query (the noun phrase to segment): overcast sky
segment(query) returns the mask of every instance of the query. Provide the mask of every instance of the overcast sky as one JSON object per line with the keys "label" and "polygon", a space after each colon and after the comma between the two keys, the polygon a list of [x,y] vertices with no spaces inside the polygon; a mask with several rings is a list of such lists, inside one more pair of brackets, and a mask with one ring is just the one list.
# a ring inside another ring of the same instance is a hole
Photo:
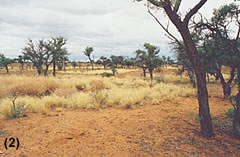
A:
{"label": "overcast sky", "polygon": [[[0,53],[2,53],[9,57],[16,57],[21,54],[22,48],[24,48],[28,38],[35,40],[42,39],[47,39],[51,37],[62,36],[68,40],[67,46],[71,60],[88,60],[83,54],[84,49],[88,46],[94,47],[94,52],[95,59],[102,55],[106,56],[115,55],[133,56],[134,50],[141,48],[145,41],[160,47],[161,53],[160,55],[174,55],[170,53],[171,50],[168,45],[169,41],[160,27],[148,13],[146,8],[143,3],[134,3],[133,0],[0,0]],[[209,18],[213,10],[213,9],[227,3],[233,2],[233,0],[208,0],[204,7],[199,11]],[[183,14],[199,0],[183,0],[180,10]],[[161,11],[153,12],[158,15],[159,19],[165,24],[167,23],[167,19]],[[173,29],[171,29],[174,34],[178,36],[177,32]]]}

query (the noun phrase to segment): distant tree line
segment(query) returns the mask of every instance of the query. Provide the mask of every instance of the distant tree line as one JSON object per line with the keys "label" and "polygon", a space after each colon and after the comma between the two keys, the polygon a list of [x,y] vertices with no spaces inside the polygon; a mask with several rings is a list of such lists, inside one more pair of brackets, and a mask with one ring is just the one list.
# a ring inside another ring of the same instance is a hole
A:
{"label": "distant tree line", "polygon": [[[62,37],[53,37],[47,40],[39,40],[35,42],[33,40],[29,39],[26,45],[22,50],[22,55],[19,55],[18,58],[12,59],[6,57],[2,54],[0,54],[0,67],[4,67],[9,74],[8,66],[13,63],[19,63],[22,71],[24,68],[24,64],[31,68],[31,64],[36,70],[38,75],[42,75],[47,76],[49,73],[49,68],[52,64],[52,72],[53,76],[56,76],[56,69],[60,70],[65,69],[66,64],[70,62],[68,58],[69,54],[66,47],[67,40]],[[174,63],[169,57],[162,56],[161,58],[159,55],[160,49],[157,47],[146,42],[143,46],[144,50],[136,50],[134,53],[136,57],[132,57],[111,55],[110,57],[101,56],[98,60],[94,61],[93,54],[94,48],[87,46],[83,52],[85,56],[87,56],[93,71],[94,69],[94,64],[103,66],[103,70],[108,68],[112,70],[113,75],[115,75],[118,68],[136,68],[138,67],[143,69],[143,76],[146,77],[147,70],[149,72],[151,80],[153,79],[153,71],[157,68],[161,67],[162,65]],[[71,64],[74,69],[78,66],[80,69],[82,62],[72,61]]]}

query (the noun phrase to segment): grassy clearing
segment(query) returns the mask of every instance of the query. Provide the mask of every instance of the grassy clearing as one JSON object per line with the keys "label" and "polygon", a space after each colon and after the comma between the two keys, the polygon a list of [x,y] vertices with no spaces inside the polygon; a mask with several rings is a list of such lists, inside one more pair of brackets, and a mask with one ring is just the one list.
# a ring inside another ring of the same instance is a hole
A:
{"label": "grassy clearing", "polygon": [[[92,108],[96,109],[110,107],[115,107],[117,106],[127,108],[131,108],[135,105],[156,104],[164,100],[176,100],[180,97],[196,96],[196,90],[185,85],[176,85],[166,80],[162,83],[158,83],[155,81],[146,81],[140,78],[134,77],[115,78],[117,77],[105,78],[98,76],[66,77],[53,78],[55,77],[47,77],[9,76],[2,76],[0,79],[0,113],[2,118],[6,118],[10,116],[11,112],[12,98],[17,95],[16,104],[23,104],[28,106],[28,112],[38,112],[45,113],[49,110],[63,108],[78,108],[87,109]],[[177,81],[186,81],[183,79]]]}

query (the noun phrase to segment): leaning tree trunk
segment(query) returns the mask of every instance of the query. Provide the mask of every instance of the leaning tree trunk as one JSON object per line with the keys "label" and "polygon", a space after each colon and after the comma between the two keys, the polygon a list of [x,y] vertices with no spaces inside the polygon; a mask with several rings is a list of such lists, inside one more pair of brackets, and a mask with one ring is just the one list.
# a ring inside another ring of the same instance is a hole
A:
{"label": "leaning tree trunk", "polygon": [[231,94],[231,85],[234,79],[235,75],[235,68],[231,67],[232,68],[231,71],[230,79],[226,82],[221,72],[221,69],[218,69],[217,74],[219,77],[221,85],[222,85],[224,97],[226,99],[230,98]]}
{"label": "leaning tree trunk", "polygon": [[5,66],[7,74],[9,74],[9,70],[7,65]]}
{"label": "leaning tree trunk", "polygon": [[93,71],[94,69],[93,60],[89,57],[88,56],[92,69]]}
{"label": "leaning tree trunk", "polygon": [[236,137],[240,138],[240,67],[238,67],[237,70],[237,76],[238,88],[238,92],[236,100],[235,113],[234,111],[233,122],[233,127],[234,133]]}
{"label": "leaning tree trunk", "polygon": [[166,3],[163,7],[167,15],[176,27],[180,33],[184,42],[185,48],[186,46],[186,51],[189,55],[190,56],[190,60],[194,68],[196,76],[197,86],[198,95],[199,113],[201,129],[201,131],[204,137],[211,137],[215,136],[213,129],[212,123],[212,119],[210,113],[208,98],[208,93],[206,83],[206,76],[201,63],[200,60],[196,46],[193,41],[192,37],[189,31],[188,24],[191,17],[208,1],[206,0],[201,0],[198,4],[187,13],[185,17],[182,21],[178,14],[174,11],[169,3]]}
{"label": "leaning tree trunk", "polygon": [[231,92],[231,83],[226,83],[224,78],[222,74],[219,74],[220,81],[223,89],[224,99],[230,98]]}
{"label": "leaning tree trunk", "polygon": [[213,130],[212,119],[210,113],[209,103],[208,98],[208,93],[206,83],[206,74],[203,69],[197,49],[193,41],[190,33],[187,27],[187,26],[182,28],[180,33],[181,33],[183,38],[187,53],[189,53],[191,62],[194,68],[196,76],[197,88],[198,95],[199,111],[200,122],[201,132],[202,133],[204,137],[214,137],[215,135]]}

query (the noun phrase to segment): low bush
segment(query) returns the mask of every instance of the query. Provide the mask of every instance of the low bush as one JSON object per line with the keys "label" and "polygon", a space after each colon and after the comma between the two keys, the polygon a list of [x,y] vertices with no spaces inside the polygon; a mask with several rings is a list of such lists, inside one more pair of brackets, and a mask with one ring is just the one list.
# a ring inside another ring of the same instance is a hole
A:
{"label": "low bush", "polygon": [[225,113],[228,117],[233,118],[235,110],[234,108],[231,108],[226,111],[225,112]]}
{"label": "low bush", "polygon": [[102,75],[100,76],[105,77],[110,77],[114,75],[112,73],[104,72],[100,74]]}

